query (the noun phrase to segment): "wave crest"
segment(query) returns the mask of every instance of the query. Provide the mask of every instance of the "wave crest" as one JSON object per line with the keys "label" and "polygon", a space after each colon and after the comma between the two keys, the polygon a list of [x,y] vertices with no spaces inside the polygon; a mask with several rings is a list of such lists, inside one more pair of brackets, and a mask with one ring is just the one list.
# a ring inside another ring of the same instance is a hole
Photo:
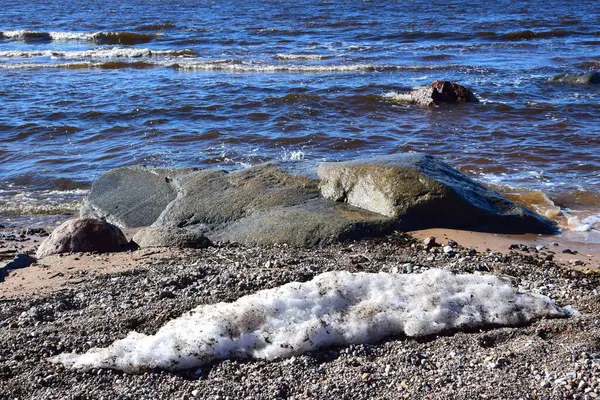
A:
{"label": "wave crest", "polygon": [[0,39],[17,40],[28,42],[70,41],[90,41],[99,44],[115,44],[130,45],[148,43],[158,36],[158,34],[151,34],[127,32],[96,32],[92,33],[84,32],[48,32],[24,30],[0,31]]}

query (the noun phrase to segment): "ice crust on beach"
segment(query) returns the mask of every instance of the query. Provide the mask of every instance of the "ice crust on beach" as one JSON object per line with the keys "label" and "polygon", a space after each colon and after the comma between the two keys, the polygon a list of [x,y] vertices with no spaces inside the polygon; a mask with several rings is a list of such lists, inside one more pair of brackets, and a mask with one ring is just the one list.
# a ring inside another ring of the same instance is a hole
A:
{"label": "ice crust on beach", "polygon": [[51,360],[75,369],[110,368],[131,372],[155,368],[175,370],[191,368],[216,360],[232,358],[254,358],[270,360],[286,357],[330,346],[375,342],[397,335],[424,336],[460,329],[469,329],[496,326],[517,326],[538,318],[551,317],[566,317],[578,314],[572,308],[559,306],[545,296],[517,292],[508,282],[491,275],[453,274],[449,271],[435,269],[419,274],[355,273],[342,271],[322,273],[306,283],[291,283],[242,297],[235,302],[203,305],[167,323],[154,336],[131,332],[123,339],[116,341],[107,348],[92,349],[83,354],[62,354]]}

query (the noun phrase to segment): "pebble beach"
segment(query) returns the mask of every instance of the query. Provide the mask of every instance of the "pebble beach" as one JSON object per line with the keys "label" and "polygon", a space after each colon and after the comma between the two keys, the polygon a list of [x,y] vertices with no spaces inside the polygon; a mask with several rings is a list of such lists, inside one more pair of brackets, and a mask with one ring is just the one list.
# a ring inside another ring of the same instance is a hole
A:
{"label": "pebble beach", "polygon": [[[63,283],[39,289],[14,290],[26,269],[12,272],[1,285],[8,288],[1,299],[0,338],[0,377],[3,383],[2,398],[117,398],[212,399],[337,398],[382,399],[405,398],[504,398],[593,399],[600,390],[600,352],[597,345],[600,329],[599,277],[593,265],[577,270],[571,265],[546,260],[547,251],[537,253],[481,251],[438,239],[434,247],[401,232],[385,237],[306,250],[283,246],[248,246],[227,244],[196,250],[142,249],[130,252],[102,255],[84,253],[49,257],[33,268],[46,272],[54,266],[65,275]],[[388,272],[396,274],[416,274],[432,268],[445,268],[457,273],[492,274],[508,279],[518,290],[546,295],[562,305],[571,305],[582,314],[575,318],[539,320],[525,326],[508,328],[491,327],[473,332],[455,332],[423,338],[395,337],[382,342],[330,348],[273,361],[234,359],[217,362],[188,370],[173,372],[160,370],[129,374],[109,369],[71,370],[48,360],[62,352],[83,352],[92,347],[105,347],[132,330],[151,335],[166,322],[199,305],[234,300],[247,294],[295,281],[306,281],[324,271],[345,270],[353,272]],[[92,266],[116,264],[118,269],[110,273],[93,272]],[[67,269],[77,263],[89,266],[85,269]],[[46,275],[46,282],[59,278]]]}

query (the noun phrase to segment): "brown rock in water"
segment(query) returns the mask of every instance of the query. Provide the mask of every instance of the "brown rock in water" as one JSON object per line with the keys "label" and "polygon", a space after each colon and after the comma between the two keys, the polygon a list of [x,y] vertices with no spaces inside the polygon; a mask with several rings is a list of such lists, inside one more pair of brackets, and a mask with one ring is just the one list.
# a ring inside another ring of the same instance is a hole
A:
{"label": "brown rock in water", "polygon": [[55,254],[75,252],[98,252],[103,253],[120,251],[128,242],[121,230],[116,226],[99,219],[81,218],[68,220],[53,231],[51,235],[42,243],[36,253],[36,258],[41,258]]}
{"label": "brown rock in water", "polygon": [[436,80],[431,83],[431,87],[435,89],[433,93],[433,99],[435,102],[454,103],[476,102],[478,101],[471,91],[465,87],[448,81]]}
{"label": "brown rock in water", "polygon": [[461,85],[447,81],[439,80],[434,80],[429,87],[420,88],[413,90],[410,94],[411,102],[423,106],[436,106],[442,103],[455,103],[478,102],[478,100],[472,92],[467,88]]}

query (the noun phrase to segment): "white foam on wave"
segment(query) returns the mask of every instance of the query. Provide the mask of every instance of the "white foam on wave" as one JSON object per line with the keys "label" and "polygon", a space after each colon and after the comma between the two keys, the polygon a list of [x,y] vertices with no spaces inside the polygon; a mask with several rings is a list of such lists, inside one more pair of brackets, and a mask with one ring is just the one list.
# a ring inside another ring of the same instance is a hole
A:
{"label": "white foam on wave", "polygon": [[131,38],[148,38],[162,36],[162,34],[146,34],[123,32],[50,32],[26,30],[9,30],[5,31],[0,31],[0,38],[15,40],[42,39],[57,41],[90,41],[105,40],[109,37],[114,37],[117,39],[120,37],[126,38],[127,36]]}
{"label": "white foam on wave", "polygon": [[86,189],[72,189],[70,190],[54,190],[32,191],[17,191],[11,190],[0,193],[0,213],[15,215],[19,214],[34,215],[49,215],[60,214],[66,212],[77,212],[81,206],[81,202],[85,196],[90,192]]}
{"label": "white foam on wave", "polygon": [[384,95],[381,96],[385,99],[393,101],[406,103],[412,101],[412,96],[408,93],[402,93],[393,91],[382,94]]}
{"label": "white foam on wave", "polygon": [[362,64],[334,65],[286,65],[258,64],[242,62],[217,62],[212,61],[208,62],[197,62],[181,63],[176,66],[178,69],[194,71],[221,71],[254,73],[265,72],[285,72],[308,73],[325,73],[334,72],[387,71],[401,68],[397,66]]}
{"label": "white foam on wave", "polygon": [[286,161],[293,161],[291,162],[299,161],[303,161],[305,158],[305,152],[301,150],[294,150],[290,151],[282,147],[283,151],[283,152],[281,156],[281,160],[285,162]]}
{"label": "white foam on wave", "polygon": [[298,61],[307,60],[324,60],[333,58],[336,56],[331,55],[309,54],[278,54],[274,57],[281,60],[294,60]]}
{"label": "white foam on wave", "polygon": [[197,56],[197,53],[189,49],[177,50],[154,50],[147,48],[131,48],[115,47],[113,48],[102,48],[90,50],[76,51],[59,51],[53,50],[31,51],[20,51],[16,50],[10,51],[0,51],[0,58],[26,58],[47,57],[63,59],[78,59],[109,58],[138,58],[161,57],[188,57]]}
{"label": "white foam on wave", "polygon": [[111,368],[132,372],[151,368],[184,369],[195,367],[216,360],[234,358],[255,358],[271,360],[303,353],[329,346],[376,342],[395,335],[424,336],[457,329],[497,326],[517,326],[537,318],[574,316],[579,314],[570,307],[561,307],[545,296],[519,293],[505,281],[490,275],[455,275],[448,271],[434,269],[421,274],[353,273],[343,271],[322,273],[306,283],[292,283],[239,298],[236,302],[203,305],[167,323],[154,336],[131,332],[123,339],[116,341],[107,348],[94,348],[83,354],[62,354],[50,360],[74,368]]}
{"label": "white foam on wave", "polygon": [[[199,61],[187,59],[175,62],[168,60],[158,60],[146,63],[148,67],[168,67],[184,71],[218,71],[240,73],[334,73],[357,72],[388,72],[412,70],[444,69],[451,66],[417,66],[356,64],[316,65],[276,64],[259,63],[236,60],[221,60]],[[37,63],[22,63],[0,64],[1,69],[34,69],[51,68],[74,69],[85,67],[94,68],[102,68],[103,64],[95,64],[91,62],[85,65],[80,62],[71,64]],[[122,53],[128,57],[135,57],[136,52],[133,48],[130,53]],[[82,51],[78,55],[93,54],[92,52]],[[173,54],[158,52],[155,54],[169,55]],[[140,54],[144,54],[144,49],[140,49]],[[127,64],[121,66],[127,68]],[[106,52],[109,57],[110,52]]]}
{"label": "white foam on wave", "polygon": [[575,232],[589,232],[595,230],[600,231],[600,213],[595,215],[590,215],[586,217],[570,216],[567,220],[568,229]]}
{"label": "white foam on wave", "polygon": [[9,39],[18,40],[22,40],[28,37],[28,36],[39,35],[39,36],[44,35],[53,40],[62,41],[87,41],[92,40],[100,33],[76,32],[43,32],[27,30],[9,30],[7,31],[2,31],[2,36]]}
{"label": "white foam on wave", "polygon": [[392,71],[415,70],[432,70],[452,68],[456,66],[393,65],[355,64],[310,65],[295,65],[255,63],[235,60],[219,60],[217,61],[195,62],[183,62],[176,65],[177,68],[184,70],[213,71],[248,72],[268,72],[315,73],[346,72],[381,72]]}

